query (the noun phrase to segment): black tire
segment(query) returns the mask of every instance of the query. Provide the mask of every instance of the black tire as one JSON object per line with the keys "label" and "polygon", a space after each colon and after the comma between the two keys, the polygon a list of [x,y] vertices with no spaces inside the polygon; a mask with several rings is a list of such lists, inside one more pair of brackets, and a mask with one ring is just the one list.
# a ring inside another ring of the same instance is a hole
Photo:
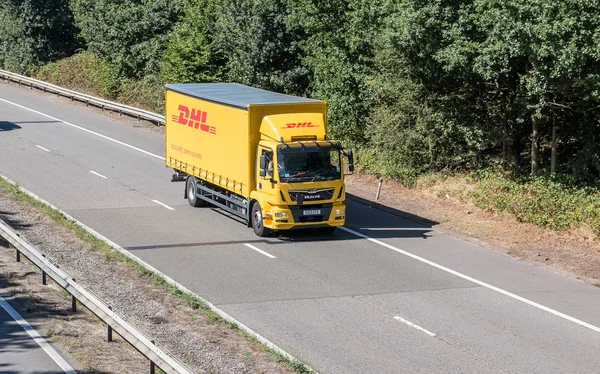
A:
{"label": "black tire", "polygon": [[252,227],[256,235],[260,237],[265,237],[270,235],[271,229],[264,227],[264,220],[262,216],[262,210],[259,203],[257,202],[253,204],[251,218]]}
{"label": "black tire", "polygon": [[186,183],[186,189],[187,199],[190,206],[195,207],[201,207],[206,205],[205,201],[197,197],[197,179],[192,176],[188,176]]}

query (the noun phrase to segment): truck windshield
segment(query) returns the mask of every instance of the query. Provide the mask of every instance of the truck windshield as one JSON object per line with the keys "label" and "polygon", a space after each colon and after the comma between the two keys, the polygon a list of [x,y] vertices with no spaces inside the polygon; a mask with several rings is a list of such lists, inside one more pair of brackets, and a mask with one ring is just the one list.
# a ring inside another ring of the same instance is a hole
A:
{"label": "truck windshield", "polygon": [[340,153],[339,149],[331,147],[320,147],[316,148],[289,151],[285,150],[278,151],[277,156],[278,174],[281,182],[294,182],[317,181],[334,180],[341,179],[341,174]]}

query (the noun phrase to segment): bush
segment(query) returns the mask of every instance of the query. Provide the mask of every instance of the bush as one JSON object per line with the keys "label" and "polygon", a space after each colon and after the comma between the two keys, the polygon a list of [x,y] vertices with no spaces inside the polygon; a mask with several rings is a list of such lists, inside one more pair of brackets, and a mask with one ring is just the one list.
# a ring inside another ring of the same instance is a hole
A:
{"label": "bush", "polygon": [[519,221],[532,223],[536,225],[558,230],[568,230],[574,228],[588,226],[596,235],[600,235],[600,190],[593,188],[578,187],[554,177],[546,176],[522,178],[514,178],[498,171],[489,170],[478,173],[476,177],[478,187],[471,193],[476,205],[487,210],[497,212],[505,212],[516,216]]}
{"label": "bush", "polygon": [[109,65],[88,52],[82,52],[70,57],[44,66],[39,69],[35,76],[37,79],[52,83],[56,85],[80,92],[103,97],[109,99],[114,98],[114,94],[118,85],[116,79],[113,78]]}
{"label": "bush", "polygon": [[140,80],[131,80],[133,79],[122,80],[117,99],[117,101],[132,106],[164,114],[164,84],[161,79],[156,76],[148,76]]}
{"label": "bush", "polygon": [[76,91],[100,97],[160,113],[164,112],[164,85],[161,79],[156,76],[147,76],[140,80],[118,78],[116,71],[106,62],[87,52],[82,52],[71,57],[44,66],[38,70],[35,78],[48,82]]}

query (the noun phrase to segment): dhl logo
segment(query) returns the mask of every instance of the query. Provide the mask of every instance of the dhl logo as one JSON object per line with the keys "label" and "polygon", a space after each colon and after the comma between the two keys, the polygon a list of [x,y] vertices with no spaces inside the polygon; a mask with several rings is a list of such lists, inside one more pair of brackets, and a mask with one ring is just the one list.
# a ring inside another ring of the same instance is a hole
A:
{"label": "dhl logo", "polygon": [[206,125],[207,112],[201,111],[194,108],[190,109],[183,105],[178,105],[179,115],[173,115],[172,118],[173,122],[188,126],[212,134],[216,134],[216,128],[212,126]]}
{"label": "dhl logo", "polygon": [[306,128],[319,127],[319,125],[313,125],[312,122],[300,122],[296,123],[289,123],[282,127],[283,129],[302,128]]}

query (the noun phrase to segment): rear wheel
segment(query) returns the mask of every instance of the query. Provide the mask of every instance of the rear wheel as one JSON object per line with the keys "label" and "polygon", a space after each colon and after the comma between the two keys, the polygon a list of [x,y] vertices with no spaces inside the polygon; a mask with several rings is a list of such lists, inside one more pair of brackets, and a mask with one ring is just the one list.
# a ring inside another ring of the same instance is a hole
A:
{"label": "rear wheel", "polygon": [[266,237],[271,233],[271,229],[265,227],[263,218],[262,214],[262,210],[259,203],[255,202],[252,208],[252,213],[251,217],[252,225],[254,231],[257,236],[262,237]]}
{"label": "rear wheel", "polygon": [[188,176],[186,183],[186,187],[187,197],[188,203],[193,207],[200,207],[206,205],[205,201],[197,197],[197,184],[198,182],[196,178],[192,176]]}

